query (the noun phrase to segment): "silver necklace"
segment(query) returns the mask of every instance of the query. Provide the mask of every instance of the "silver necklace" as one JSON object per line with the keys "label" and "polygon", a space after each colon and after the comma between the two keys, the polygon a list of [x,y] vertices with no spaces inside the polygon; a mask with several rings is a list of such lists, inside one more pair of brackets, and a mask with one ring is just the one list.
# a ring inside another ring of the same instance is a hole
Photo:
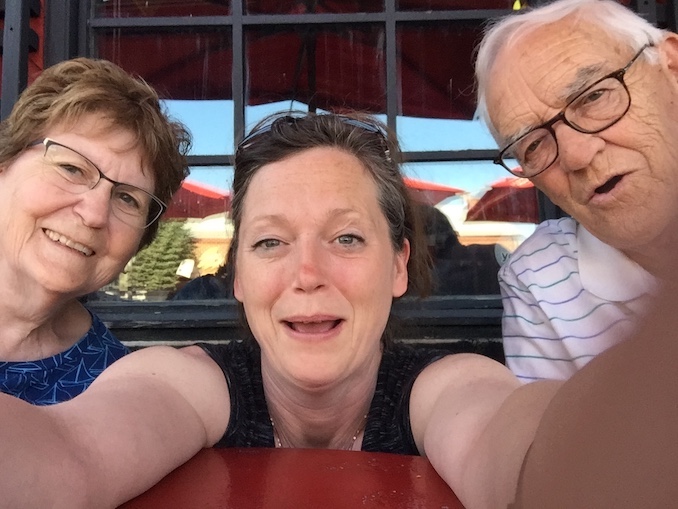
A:
{"label": "silver necklace", "polygon": [[[358,429],[355,432],[348,447],[342,448],[342,450],[352,450],[354,447],[358,437],[364,429],[366,425],[368,415],[365,414]],[[274,440],[274,444],[276,448],[283,448],[283,446],[278,430],[272,417],[269,417],[273,430]],[[286,440],[289,444],[285,447],[294,447]]]}

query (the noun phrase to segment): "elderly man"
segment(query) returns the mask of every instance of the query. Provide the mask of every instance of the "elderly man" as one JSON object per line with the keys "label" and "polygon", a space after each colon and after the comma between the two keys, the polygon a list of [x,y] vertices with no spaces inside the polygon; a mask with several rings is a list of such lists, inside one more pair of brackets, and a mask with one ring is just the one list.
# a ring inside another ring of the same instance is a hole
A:
{"label": "elderly man", "polygon": [[499,273],[504,306],[503,333],[507,364],[521,380],[567,379],[591,359],[629,335],[658,287],[657,270],[662,259],[672,255],[667,226],[678,210],[678,48],[678,36],[656,28],[620,4],[607,0],[562,0],[525,14],[511,16],[490,29],[481,45],[476,66],[481,111],[502,149],[496,162],[515,175],[528,178],[571,217],[544,222],[512,255]]}

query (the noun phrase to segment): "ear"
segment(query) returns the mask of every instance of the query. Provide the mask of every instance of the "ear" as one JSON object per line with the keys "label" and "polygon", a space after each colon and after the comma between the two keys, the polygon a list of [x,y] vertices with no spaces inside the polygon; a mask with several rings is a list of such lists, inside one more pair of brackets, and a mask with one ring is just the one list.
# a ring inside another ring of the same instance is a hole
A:
{"label": "ear", "polygon": [[242,303],[242,289],[238,275],[238,271],[234,268],[233,286],[234,298],[237,300]]}
{"label": "ear", "polygon": [[663,41],[657,45],[661,60],[662,66],[669,72],[673,79],[674,83],[678,84],[678,34],[674,33],[668,33]]}
{"label": "ear", "polygon": [[393,297],[401,297],[407,290],[408,284],[408,271],[407,266],[410,255],[410,243],[406,238],[403,243],[403,247],[400,251],[395,253],[394,266],[395,270],[393,284]]}

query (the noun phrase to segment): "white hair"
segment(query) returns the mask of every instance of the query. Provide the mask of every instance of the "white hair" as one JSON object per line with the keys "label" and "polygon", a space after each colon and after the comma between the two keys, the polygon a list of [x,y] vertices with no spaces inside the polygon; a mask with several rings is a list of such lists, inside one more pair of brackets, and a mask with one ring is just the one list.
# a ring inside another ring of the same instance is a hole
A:
{"label": "white hair", "polygon": [[[557,0],[545,6],[518,12],[495,21],[486,27],[484,36],[478,48],[475,67],[478,101],[477,113],[484,121],[495,139],[500,142],[499,134],[491,121],[487,110],[486,95],[491,70],[502,48],[512,43],[516,38],[545,25],[557,22],[569,16],[573,16],[595,25],[612,37],[626,44],[634,51],[638,51],[648,43],[657,44],[665,38],[667,32],[656,27],[618,2],[611,0]],[[656,52],[646,51],[644,57],[656,62]]]}

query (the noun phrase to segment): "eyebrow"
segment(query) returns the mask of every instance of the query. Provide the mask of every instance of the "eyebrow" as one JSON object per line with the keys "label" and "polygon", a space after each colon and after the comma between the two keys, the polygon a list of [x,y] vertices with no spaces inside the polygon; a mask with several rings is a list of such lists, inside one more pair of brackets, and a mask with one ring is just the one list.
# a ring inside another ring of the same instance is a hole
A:
{"label": "eyebrow", "polygon": [[597,79],[601,79],[604,65],[603,63],[597,63],[578,69],[574,79],[564,87],[558,97],[566,104],[567,104],[595,81]]}
{"label": "eyebrow", "polygon": [[[288,219],[282,214],[273,213],[271,214],[263,214],[254,216],[249,222],[248,229],[256,228],[261,224],[268,225],[270,224],[283,226],[289,223]],[[326,221],[348,216],[351,219],[359,217],[360,213],[354,209],[350,208],[336,208],[327,211],[323,220]]]}
{"label": "eyebrow", "polygon": [[[603,63],[598,63],[583,67],[577,70],[574,79],[567,83],[557,95],[558,99],[564,103],[563,109],[568,104],[590,85],[594,81],[602,76]],[[538,123],[526,126],[505,139],[504,146],[508,146],[533,130],[538,128],[544,123],[549,121],[552,117],[548,119],[539,121]]]}

